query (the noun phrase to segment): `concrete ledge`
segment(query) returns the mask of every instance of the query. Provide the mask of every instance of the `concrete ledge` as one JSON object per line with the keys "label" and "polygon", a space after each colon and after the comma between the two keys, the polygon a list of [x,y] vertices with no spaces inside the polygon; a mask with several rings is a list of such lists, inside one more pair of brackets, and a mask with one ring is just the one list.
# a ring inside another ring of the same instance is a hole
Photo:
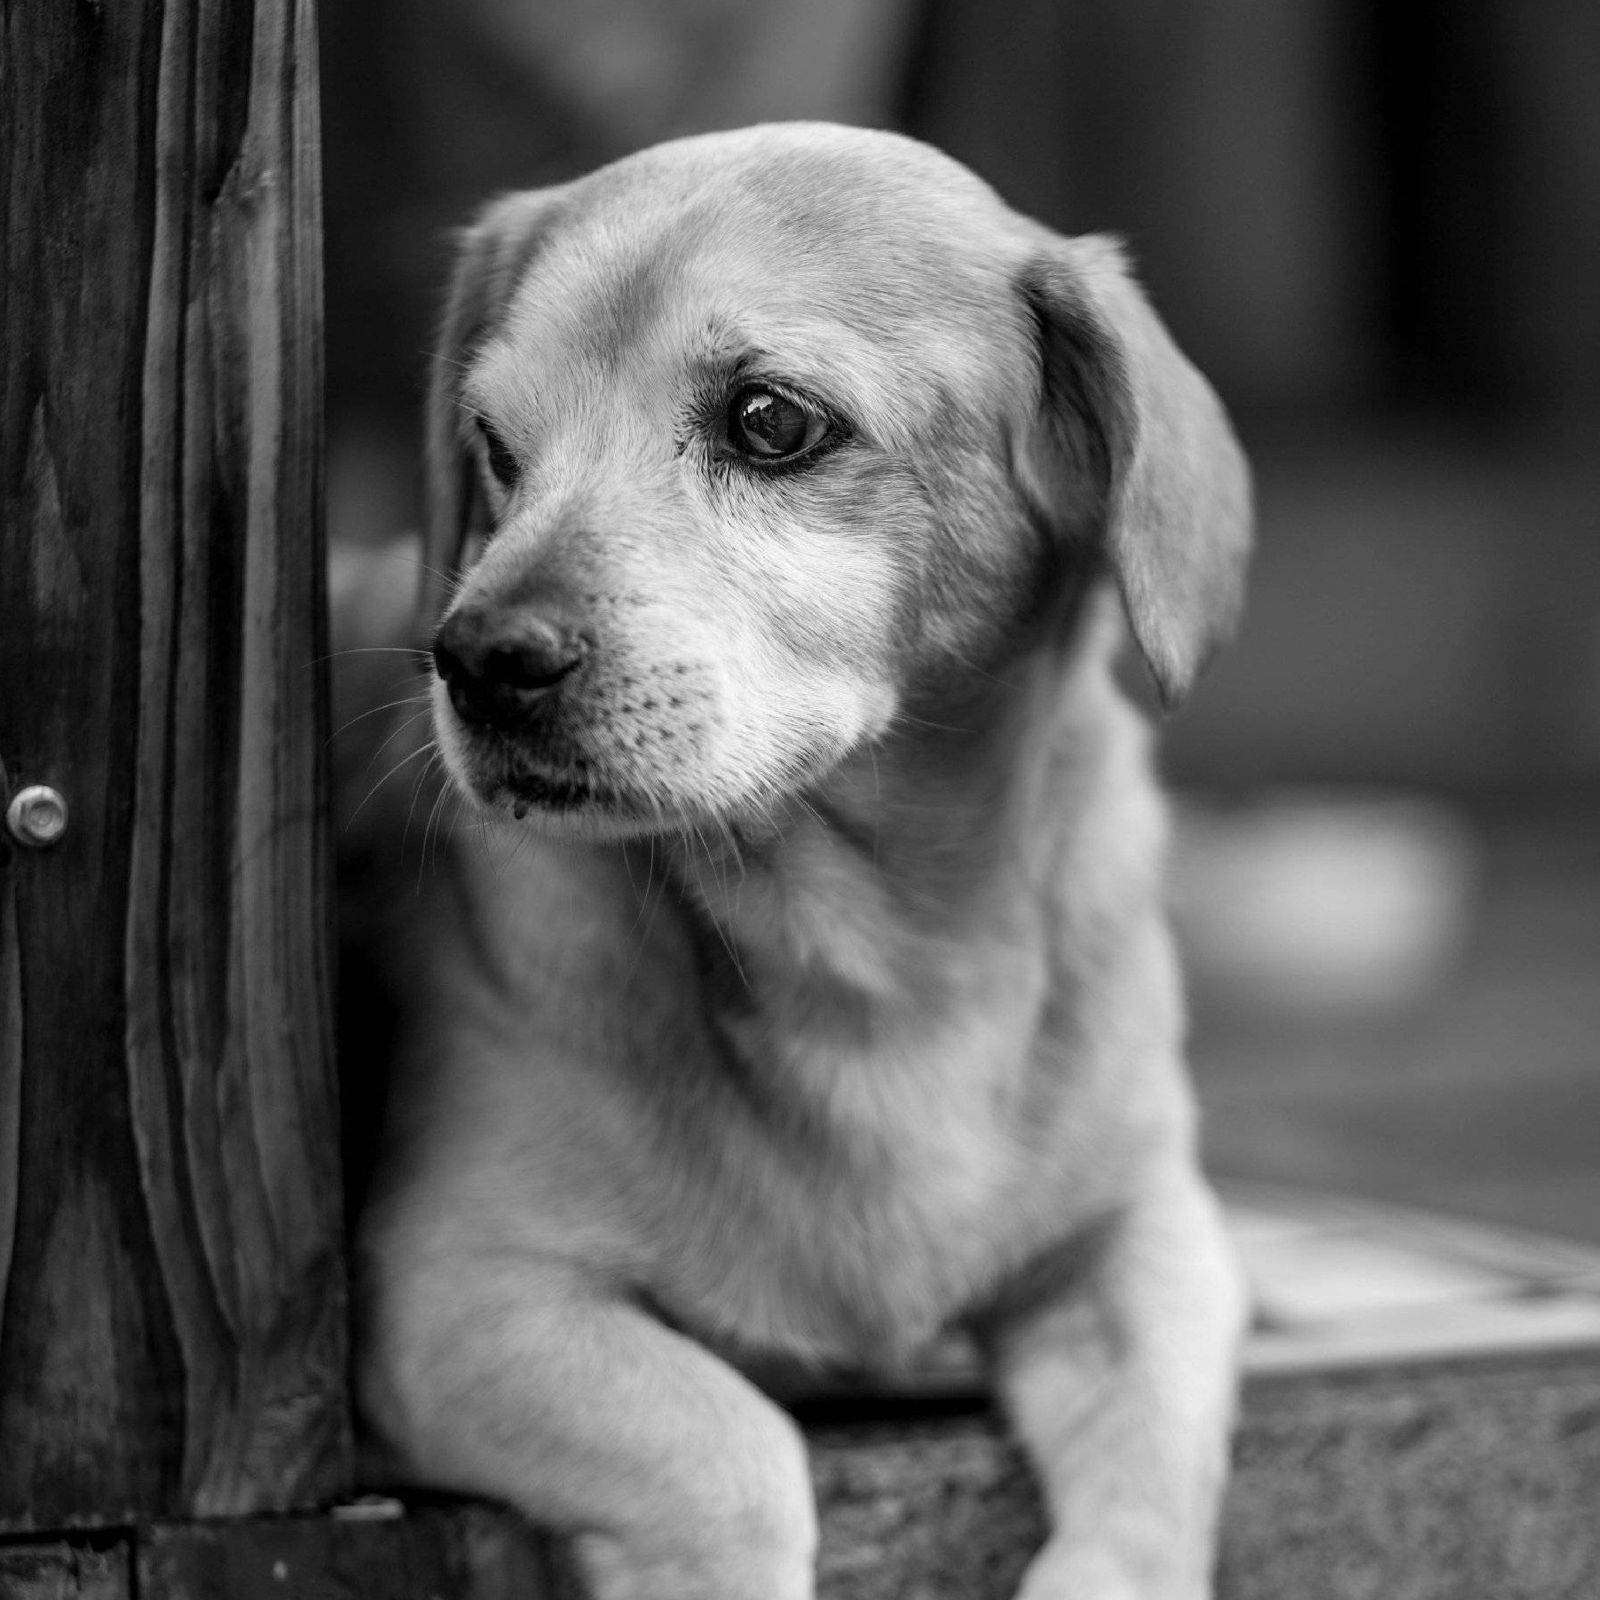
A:
{"label": "concrete ledge", "polygon": [[[1593,1600],[1600,1595],[1600,1354],[1599,1350],[1559,1356],[1252,1378],[1248,1385],[1224,1530],[1219,1600]],[[814,1472],[823,1514],[822,1591],[828,1600],[998,1600],[1010,1594],[1043,1529],[1037,1498],[1017,1453],[983,1417],[817,1431]]]}
{"label": "concrete ledge", "polygon": [[1228,1600],[1314,1600],[1578,1600],[1600,1596],[1600,1350],[1534,1359],[1483,1360],[1350,1374],[1257,1380],[1249,1386],[1225,1528],[1220,1592]]}

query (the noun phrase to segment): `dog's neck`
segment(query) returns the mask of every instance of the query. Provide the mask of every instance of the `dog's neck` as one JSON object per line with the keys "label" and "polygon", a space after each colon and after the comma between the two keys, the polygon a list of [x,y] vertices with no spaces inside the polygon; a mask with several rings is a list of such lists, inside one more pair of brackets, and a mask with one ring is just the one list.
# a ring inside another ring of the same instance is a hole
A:
{"label": "dog's neck", "polygon": [[[767,1013],[791,1032],[811,1018],[834,1033],[852,1017],[861,1033],[883,1038],[905,1017],[922,1017],[963,1002],[962,987],[985,978],[973,968],[973,952],[1008,952],[1023,964],[1042,958],[1045,909],[1056,901],[1044,888],[1083,841],[1068,836],[1103,826],[1091,799],[1115,765],[1144,763],[1143,725],[1113,683],[1108,664],[1113,628],[1093,624],[1071,647],[1034,649],[961,701],[903,717],[891,735],[857,755],[759,829],[680,839],[655,857],[655,872],[696,933],[708,986],[733,1013]],[[1068,802],[1063,783],[1089,791]]]}

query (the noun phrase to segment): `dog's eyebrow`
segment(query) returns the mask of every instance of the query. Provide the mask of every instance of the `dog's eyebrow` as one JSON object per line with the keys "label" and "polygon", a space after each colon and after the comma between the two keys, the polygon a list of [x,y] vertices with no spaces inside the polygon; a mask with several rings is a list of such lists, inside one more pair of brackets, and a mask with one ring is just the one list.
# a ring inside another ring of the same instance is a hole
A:
{"label": "dog's eyebrow", "polygon": [[720,379],[735,384],[768,381],[780,386],[795,388],[812,397],[838,409],[850,410],[849,389],[836,370],[798,353],[791,353],[763,345],[751,345],[729,359],[698,364],[695,374],[697,379]]}
{"label": "dog's eyebrow", "polygon": [[700,339],[690,352],[690,364],[696,378],[728,377],[737,380],[765,377],[802,385],[821,399],[842,398],[843,383],[836,363],[818,359],[818,341],[795,339],[773,339],[770,334],[760,335],[729,320],[719,319],[707,322]]}

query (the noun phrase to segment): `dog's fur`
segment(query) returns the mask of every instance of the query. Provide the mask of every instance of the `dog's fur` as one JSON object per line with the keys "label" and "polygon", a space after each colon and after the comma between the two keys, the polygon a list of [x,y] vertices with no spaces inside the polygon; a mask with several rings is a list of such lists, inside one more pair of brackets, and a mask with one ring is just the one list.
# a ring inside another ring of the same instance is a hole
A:
{"label": "dog's fur", "polygon": [[[403,1004],[386,1159],[363,1228],[366,1414],[412,1473],[574,1531],[600,1597],[798,1600],[811,1592],[815,1519],[797,1430],[747,1376],[776,1359],[883,1367],[955,1323],[976,1333],[1042,1478],[1055,1531],[1024,1582],[1028,1600],[1196,1600],[1207,1592],[1242,1300],[1214,1202],[1197,1172],[1177,977],[1161,900],[1163,821],[1142,720],[1112,681],[1124,618],[1165,699],[1177,700],[1236,614],[1248,537],[1249,481],[1223,414],[1101,238],[1064,239],[1015,214],[957,164],[898,136],[806,125],[706,136],[653,149],[565,187],[495,202],[462,239],[433,379],[429,418],[431,617],[513,634],[532,615],[580,640],[581,664],[510,726],[466,722],[436,677],[432,723],[462,814],[400,904],[387,955]],[[744,459],[729,437],[729,399],[746,383],[769,385],[829,420],[823,447],[784,471]]]}

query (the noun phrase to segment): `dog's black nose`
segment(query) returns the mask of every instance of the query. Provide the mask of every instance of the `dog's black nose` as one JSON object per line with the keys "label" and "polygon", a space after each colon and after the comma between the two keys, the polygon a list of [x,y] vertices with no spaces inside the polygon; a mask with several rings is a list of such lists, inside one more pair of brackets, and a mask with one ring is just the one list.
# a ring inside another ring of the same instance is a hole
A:
{"label": "dog's black nose", "polygon": [[525,610],[510,613],[466,606],[451,613],[440,626],[431,647],[436,671],[447,687],[455,710],[467,721],[507,729],[525,724],[553,690],[579,668],[587,653],[586,639],[554,618]]}

